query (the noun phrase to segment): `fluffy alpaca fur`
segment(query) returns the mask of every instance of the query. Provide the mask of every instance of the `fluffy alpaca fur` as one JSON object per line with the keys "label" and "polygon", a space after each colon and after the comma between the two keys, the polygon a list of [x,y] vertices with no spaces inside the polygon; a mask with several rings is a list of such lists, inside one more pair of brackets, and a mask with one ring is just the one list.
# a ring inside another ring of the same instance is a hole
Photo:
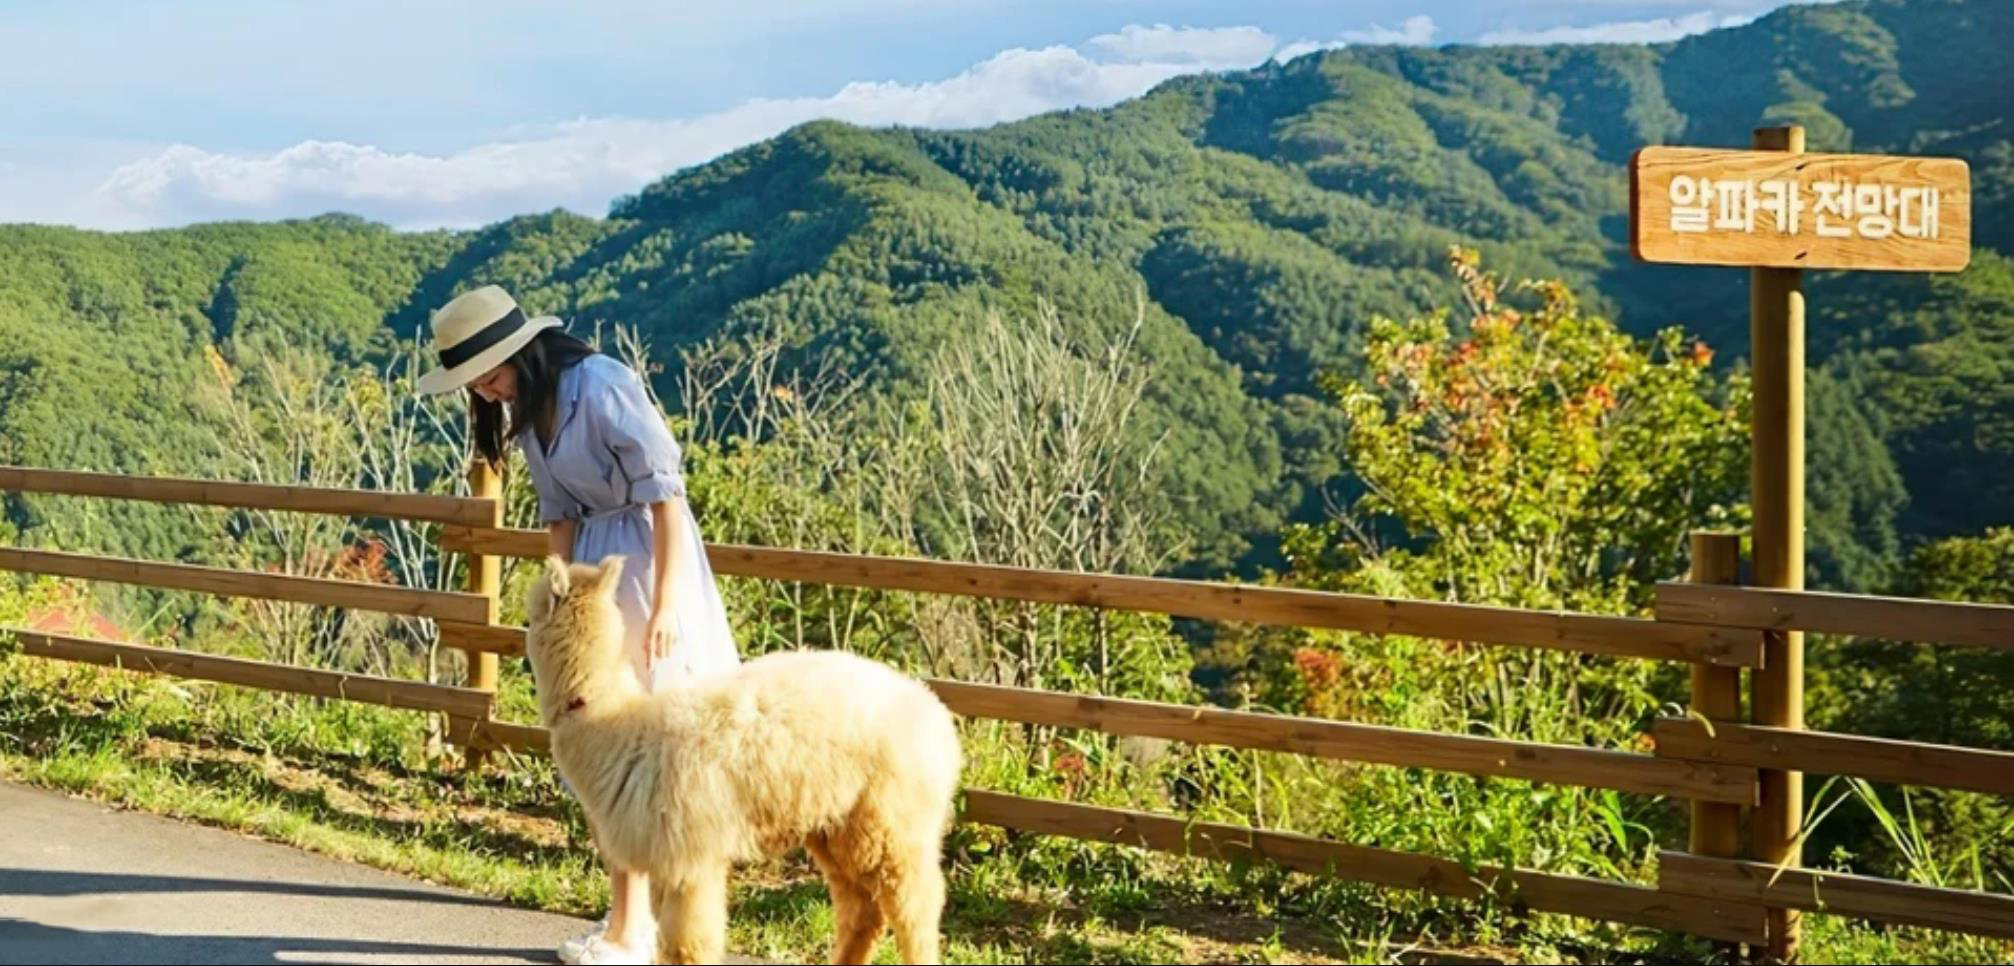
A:
{"label": "fluffy alpaca fur", "polygon": [[614,597],[623,558],[610,557],[597,566],[550,558],[528,601],[527,650],[556,765],[583,804],[597,847],[615,864],[651,875],[661,931],[659,956],[674,964],[723,962],[730,866],[804,845],[825,876],[838,925],[833,962],[864,963],[885,927],[893,926],[903,963],[939,963],[939,921],[945,894],[939,849],[951,817],[962,756],[950,713],[926,686],[883,665],[840,652],[775,653],[653,696],[645,692],[623,650],[622,619]]}

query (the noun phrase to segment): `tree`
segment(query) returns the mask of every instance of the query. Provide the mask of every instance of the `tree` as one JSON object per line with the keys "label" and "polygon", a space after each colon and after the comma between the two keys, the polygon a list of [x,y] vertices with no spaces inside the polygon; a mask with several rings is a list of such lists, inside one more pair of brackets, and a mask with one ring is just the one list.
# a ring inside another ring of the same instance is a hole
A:
{"label": "tree", "polygon": [[[212,379],[196,395],[199,408],[223,430],[218,440],[227,478],[288,485],[411,492],[466,493],[458,471],[466,462],[467,442],[455,396],[419,397],[411,383],[431,361],[410,343],[381,369],[342,365],[315,351],[250,337],[236,340],[237,366],[212,352]],[[458,569],[438,550],[436,525],[394,519],[376,525],[339,515],[248,509],[226,513],[212,557],[238,569],[447,589],[458,579]],[[417,658],[424,662],[427,679],[440,680],[437,630],[426,620],[280,602],[241,600],[224,608],[226,629],[243,632],[264,657],[289,663],[393,674]],[[189,508],[194,514],[213,520],[209,508]]]}
{"label": "tree", "polygon": [[1449,260],[1462,285],[1463,317],[1452,322],[1446,309],[1405,322],[1374,320],[1366,347],[1367,383],[1330,376],[1324,381],[1349,415],[1348,459],[1364,490],[1343,520],[1297,529],[1295,574],[1322,582],[1363,583],[1362,571],[1390,573],[1407,593],[1454,600],[1615,611],[1643,603],[1651,582],[1680,572],[1688,530],[1736,521],[1745,484],[1746,386],[1741,380],[1718,381],[1708,369],[1712,351],[1670,328],[1639,344],[1604,318],[1584,313],[1571,291],[1558,282],[1526,281],[1516,288],[1537,301],[1521,309],[1505,298],[1505,284],[1482,269],[1474,251],[1455,248]]}
{"label": "tree", "polygon": [[[1854,638],[1816,651],[1813,691],[1823,695],[1810,705],[1840,730],[1904,739],[1992,748],[2014,748],[2014,653],[1992,649]],[[1892,592],[1905,596],[1984,603],[2014,603],[2014,527],[1998,527],[1976,536],[1949,538],[1920,546],[1911,556]]]}
{"label": "tree", "polygon": [[1810,370],[1807,381],[1809,420],[1807,435],[1807,582],[1812,588],[1866,593],[1887,585],[1901,559],[1897,521],[1910,495],[1874,420],[1867,414],[1868,379],[1859,371],[1843,365]]}
{"label": "tree", "polygon": [[[1403,322],[1377,318],[1369,327],[1362,382],[1331,375],[1323,380],[1349,419],[1348,455],[1359,493],[1332,521],[1291,528],[1285,539],[1289,567],[1271,580],[1299,587],[1527,607],[1626,612],[1646,604],[1650,583],[1679,573],[1688,530],[1739,521],[1745,480],[1746,383],[1712,375],[1709,350],[1669,330],[1641,343],[1583,308],[1559,282],[1523,282],[1512,292],[1467,249],[1449,254],[1463,296],[1459,317],[1444,309]],[[1635,721],[1658,704],[1656,670],[1633,663],[1389,636],[1294,630],[1230,632],[1212,645],[1212,662],[1234,673],[1251,700],[1315,713],[1375,719],[1417,727],[1477,727],[1553,740],[1617,742],[1633,738]]]}
{"label": "tree", "polygon": [[[2014,653],[1998,649],[1867,638],[1815,638],[1806,682],[1814,729],[1997,750],[2014,750]],[[2005,797],[1937,789],[1876,788],[1856,781],[1841,795],[1863,806],[1842,810],[1817,827],[1808,852],[1833,855],[1864,871],[1955,887],[2005,891],[2014,880],[2014,806]],[[2014,604],[2014,527],[1997,527],[1975,536],[1947,538],[1918,547],[1889,591],[1905,596],[1984,603]],[[1906,831],[1886,824],[1896,815],[1907,815]]]}
{"label": "tree", "polygon": [[[1158,544],[1171,507],[1153,488],[1160,444],[1134,430],[1151,379],[1136,344],[1145,312],[1123,336],[1102,345],[1069,335],[1055,309],[1045,304],[1016,326],[994,313],[983,317],[974,338],[947,344],[927,365],[924,396],[897,432],[915,439],[923,460],[912,501],[912,528],[928,555],[1001,565],[1101,573],[1155,573],[1184,548]],[[1165,618],[1066,611],[1024,603],[985,601],[973,606],[983,651],[971,670],[1007,683],[1036,688],[1071,685],[1162,698],[1180,690],[1186,663],[1176,656]]]}

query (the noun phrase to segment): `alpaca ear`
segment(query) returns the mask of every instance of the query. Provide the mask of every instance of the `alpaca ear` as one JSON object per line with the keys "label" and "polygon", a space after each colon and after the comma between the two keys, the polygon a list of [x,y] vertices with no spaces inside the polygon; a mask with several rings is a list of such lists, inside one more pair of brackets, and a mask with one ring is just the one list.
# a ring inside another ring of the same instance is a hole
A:
{"label": "alpaca ear", "polygon": [[556,596],[565,596],[571,588],[571,572],[565,561],[558,554],[548,554],[545,559],[545,577],[551,592]]}
{"label": "alpaca ear", "polygon": [[619,583],[626,561],[622,554],[611,554],[602,558],[600,565],[600,572],[596,582],[597,590],[612,596]]}

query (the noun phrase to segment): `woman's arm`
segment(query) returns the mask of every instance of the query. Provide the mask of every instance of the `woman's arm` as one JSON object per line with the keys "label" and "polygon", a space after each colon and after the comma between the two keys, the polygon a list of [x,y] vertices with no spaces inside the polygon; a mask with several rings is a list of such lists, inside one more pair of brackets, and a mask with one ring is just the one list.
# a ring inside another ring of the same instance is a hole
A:
{"label": "woman's arm", "polygon": [[663,415],[650,400],[641,378],[626,366],[612,376],[607,391],[596,402],[601,434],[628,485],[628,500],[650,507],[655,584],[650,590],[649,647],[653,659],[667,657],[678,644],[677,604],[672,599],[683,575],[676,573],[685,543],[693,540],[684,481],[679,469],[680,450],[665,424]]}
{"label": "woman's arm", "polygon": [[548,526],[549,553],[558,556],[565,561],[572,562],[572,552],[577,521],[567,518],[553,520]]}
{"label": "woman's arm", "polygon": [[683,496],[675,496],[670,499],[651,502],[655,585],[652,589],[652,606],[649,637],[652,657],[658,659],[666,658],[678,643],[672,598],[677,577],[673,570],[680,556],[672,550],[688,539],[686,514],[679,512]]}

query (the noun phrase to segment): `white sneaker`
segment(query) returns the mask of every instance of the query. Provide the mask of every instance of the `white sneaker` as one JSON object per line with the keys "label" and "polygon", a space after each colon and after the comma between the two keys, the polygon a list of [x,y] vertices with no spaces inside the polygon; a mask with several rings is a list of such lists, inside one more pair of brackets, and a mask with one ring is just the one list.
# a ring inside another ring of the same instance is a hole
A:
{"label": "white sneaker", "polygon": [[605,915],[593,928],[583,935],[563,941],[558,948],[558,954],[562,963],[572,966],[578,966],[582,961],[582,957],[591,945],[605,937],[609,924],[609,918]]}
{"label": "white sneaker", "polygon": [[655,961],[652,955],[610,942],[605,936],[597,936],[588,942],[580,957],[576,962],[580,966],[645,966]]}

